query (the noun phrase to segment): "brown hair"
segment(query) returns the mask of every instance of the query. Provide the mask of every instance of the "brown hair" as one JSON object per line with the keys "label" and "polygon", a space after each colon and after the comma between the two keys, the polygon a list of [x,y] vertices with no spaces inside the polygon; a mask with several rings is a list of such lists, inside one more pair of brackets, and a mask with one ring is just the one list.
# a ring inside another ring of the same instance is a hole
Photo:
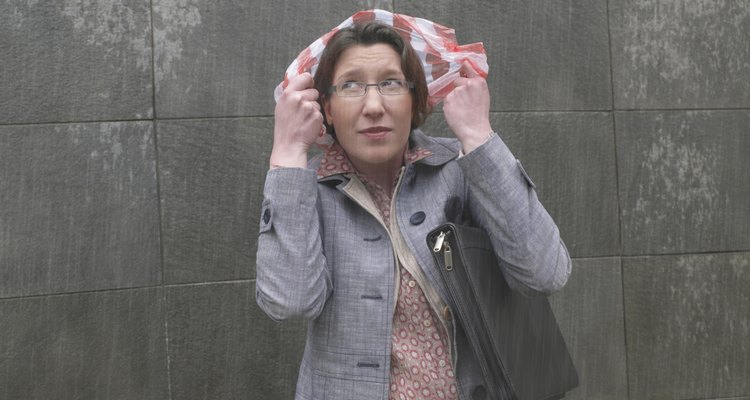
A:
{"label": "brown hair", "polygon": [[[314,77],[315,88],[321,94],[320,101],[322,107],[329,95],[328,90],[332,85],[333,76],[337,61],[344,50],[356,45],[372,45],[381,43],[389,45],[401,56],[401,68],[406,80],[414,83],[412,110],[411,129],[415,129],[423,124],[431,109],[428,103],[428,90],[421,61],[412,47],[396,30],[388,26],[375,22],[357,24],[339,31],[330,40],[321,56],[317,70]],[[328,133],[335,137],[334,125],[324,122]]]}

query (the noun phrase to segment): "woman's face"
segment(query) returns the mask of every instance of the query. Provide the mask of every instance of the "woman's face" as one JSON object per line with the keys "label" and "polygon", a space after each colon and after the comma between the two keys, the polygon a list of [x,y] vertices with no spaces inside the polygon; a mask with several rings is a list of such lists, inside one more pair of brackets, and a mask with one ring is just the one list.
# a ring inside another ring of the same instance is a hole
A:
{"label": "woman's face", "polygon": [[[361,97],[341,97],[335,94],[330,95],[324,105],[327,121],[334,126],[337,139],[356,168],[362,172],[372,171],[372,168],[401,166],[403,159],[403,155],[406,148],[410,131],[412,112],[412,93],[397,95],[381,95],[375,86],[369,86],[365,95]],[[401,60],[399,54],[388,44],[375,44],[366,46],[358,45],[348,48],[340,55],[335,67],[332,80],[334,85],[352,81],[374,84],[389,79],[406,80],[401,68]]]}

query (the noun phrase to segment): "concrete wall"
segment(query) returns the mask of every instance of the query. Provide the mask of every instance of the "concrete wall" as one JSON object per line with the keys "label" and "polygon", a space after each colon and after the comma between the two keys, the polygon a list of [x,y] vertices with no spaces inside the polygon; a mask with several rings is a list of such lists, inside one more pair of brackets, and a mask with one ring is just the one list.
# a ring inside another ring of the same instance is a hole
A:
{"label": "concrete wall", "polygon": [[[273,88],[298,51],[357,10],[377,6],[455,26],[461,43],[483,41],[490,57],[493,124],[527,168],[574,257],[574,272],[569,285],[551,299],[583,381],[571,399],[689,399],[750,398],[750,141],[750,3],[744,0],[360,1],[61,0],[52,2],[11,0],[0,3],[0,399],[291,399],[302,343],[303,323],[274,324],[254,305],[254,259],[262,183],[272,138]],[[427,124],[435,134],[447,134],[439,112]]]}

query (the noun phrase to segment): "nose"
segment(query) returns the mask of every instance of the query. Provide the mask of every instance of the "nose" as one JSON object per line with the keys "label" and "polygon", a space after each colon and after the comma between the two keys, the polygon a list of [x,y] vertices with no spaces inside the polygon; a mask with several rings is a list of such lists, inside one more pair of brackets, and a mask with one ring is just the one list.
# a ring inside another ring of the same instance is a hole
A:
{"label": "nose", "polygon": [[364,96],[363,112],[366,116],[373,117],[379,117],[385,112],[383,100],[384,102],[383,96],[379,92],[376,87],[369,87]]}

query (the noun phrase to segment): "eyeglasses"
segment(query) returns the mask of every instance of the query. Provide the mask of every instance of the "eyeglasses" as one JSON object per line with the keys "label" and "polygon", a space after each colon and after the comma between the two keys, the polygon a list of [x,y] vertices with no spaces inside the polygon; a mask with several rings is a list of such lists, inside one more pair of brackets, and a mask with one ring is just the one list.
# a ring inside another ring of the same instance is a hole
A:
{"label": "eyeglasses", "polygon": [[336,85],[331,86],[329,89],[329,93],[335,93],[341,97],[360,97],[365,95],[369,87],[373,86],[377,87],[378,91],[381,95],[402,95],[408,93],[410,89],[414,88],[414,83],[400,80],[386,80],[375,84],[369,84],[362,82],[346,82]]}

